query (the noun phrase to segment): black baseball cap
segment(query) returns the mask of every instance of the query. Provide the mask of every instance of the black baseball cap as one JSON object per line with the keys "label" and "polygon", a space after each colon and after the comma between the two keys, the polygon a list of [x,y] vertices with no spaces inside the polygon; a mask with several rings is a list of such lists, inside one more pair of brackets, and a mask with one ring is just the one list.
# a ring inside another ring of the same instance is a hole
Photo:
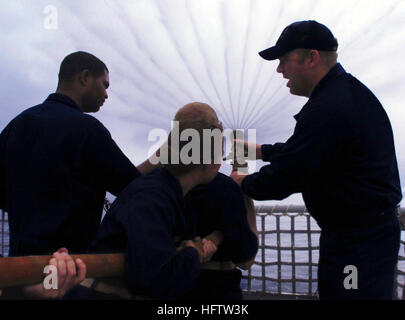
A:
{"label": "black baseball cap", "polygon": [[276,43],[276,45],[258,53],[263,59],[270,60],[274,60],[279,58],[288,52],[299,48],[306,49],[313,49],[323,51],[337,51],[338,45],[337,39],[333,35],[331,31],[324,25],[313,20],[309,20],[305,21],[300,21],[292,23],[284,29]]}

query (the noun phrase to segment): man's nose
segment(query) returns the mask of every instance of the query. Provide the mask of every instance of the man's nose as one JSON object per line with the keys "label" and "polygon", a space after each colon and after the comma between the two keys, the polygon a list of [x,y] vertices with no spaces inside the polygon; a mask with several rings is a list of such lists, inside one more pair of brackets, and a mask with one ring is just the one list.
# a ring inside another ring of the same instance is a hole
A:
{"label": "man's nose", "polygon": [[282,73],[282,67],[280,62],[276,70],[278,73]]}

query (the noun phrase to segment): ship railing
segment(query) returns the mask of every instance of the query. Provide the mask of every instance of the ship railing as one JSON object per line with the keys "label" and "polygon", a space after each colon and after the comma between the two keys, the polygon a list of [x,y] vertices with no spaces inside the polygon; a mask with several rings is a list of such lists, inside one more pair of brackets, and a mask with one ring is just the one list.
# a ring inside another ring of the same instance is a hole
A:
{"label": "ship railing", "polygon": [[[309,214],[305,206],[293,205],[285,206],[275,205],[273,206],[256,206],[257,226],[259,233],[259,249],[254,263],[250,269],[242,273],[242,286],[244,290],[244,296],[256,299],[269,299],[273,297],[277,299],[285,297],[300,299],[318,299],[317,282],[317,272],[319,253],[319,239],[321,231],[315,220]],[[394,297],[405,301],[405,258],[404,254],[405,236],[405,208],[398,208],[398,214],[401,224],[401,241],[394,285]]]}
{"label": "ship railing", "polygon": [[[245,298],[258,299],[276,299],[280,298],[317,299],[317,269],[319,254],[319,245],[320,229],[315,221],[309,214],[305,206],[293,205],[287,206],[275,205],[273,206],[256,206],[257,226],[259,233],[259,249],[254,263],[250,269],[242,272],[242,287]],[[405,239],[405,208],[398,208],[398,215],[401,222],[401,242],[394,286],[394,296],[398,299],[405,300],[405,257],[404,253]],[[6,212],[0,211],[0,254],[4,256],[8,254],[9,240],[8,217]]]}

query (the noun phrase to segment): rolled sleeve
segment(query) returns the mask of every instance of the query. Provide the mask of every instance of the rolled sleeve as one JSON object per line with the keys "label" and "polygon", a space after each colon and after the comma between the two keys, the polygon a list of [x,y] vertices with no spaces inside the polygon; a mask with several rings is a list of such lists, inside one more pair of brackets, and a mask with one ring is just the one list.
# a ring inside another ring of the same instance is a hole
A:
{"label": "rolled sleeve", "polygon": [[[247,176],[242,183],[242,189],[247,195],[256,200],[281,200],[294,193],[303,192],[307,183],[315,175],[319,175],[320,172],[327,172],[326,166],[331,166],[336,159],[334,159],[336,151],[338,148],[337,127],[341,132],[342,122],[337,117],[333,117],[329,114],[314,114],[320,110],[316,110],[310,114],[312,115],[300,120],[297,124],[294,134],[290,137],[286,143],[269,146],[264,147],[266,159],[271,161],[271,164],[262,167],[259,172]],[[318,120],[323,117],[322,121]]]}
{"label": "rolled sleeve", "polygon": [[226,193],[221,201],[222,205],[219,224],[219,229],[223,232],[224,240],[223,244],[220,246],[223,257],[233,261],[235,263],[246,262],[255,256],[258,248],[258,243],[257,238],[250,228],[247,218],[246,208],[241,190],[233,181],[225,180],[227,183],[223,185],[226,186]]}
{"label": "rolled sleeve", "polygon": [[274,156],[276,156],[284,146],[284,143],[277,143],[273,145],[271,144],[265,144],[261,146],[262,160],[266,162],[271,162]]}

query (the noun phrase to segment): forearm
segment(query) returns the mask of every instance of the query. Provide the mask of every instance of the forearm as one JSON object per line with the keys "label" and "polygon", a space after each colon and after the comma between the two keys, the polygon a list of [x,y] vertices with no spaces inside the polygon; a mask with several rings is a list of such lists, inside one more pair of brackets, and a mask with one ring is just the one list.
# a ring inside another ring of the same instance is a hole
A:
{"label": "forearm", "polygon": [[[255,237],[254,241],[253,238],[253,234],[249,239],[248,243],[252,243],[252,249],[255,248],[254,253],[248,261],[245,261],[237,264],[238,267],[245,270],[249,269],[254,262],[257,251],[258,245],[258,234],[256,222],[256,215],[253,200],[250,198],[245,194],[244,195],[244,200],[247,211],[247,219],[250,229],[253,233]],[[253,245],[253,240],[255,243],[254,247]]]}
{"label": "forearm", "polygon": [[254,263],[255,258],[252,258],[252,259],[246,262],[241,263],[237,264],[237,268],[238,267],[244,270],[248,270]]}
{"label": "forearm", "polygon": [[302,174],[296,173],[295,168],[290,168],[279,170],[271,164],[263,167],[258,172],[245,176],[240,184],[243,192],[253,199],[258,200],[281,200],[289,196],[294,193],[301,192],[302,178]]}
{"label": "forearm", "polygon": [[258,234],[256,220],[256,214],[253,200],[245,194],[243,194],[244,198],[244,200],[247,212],[247,218],[249,225],[250,228],[254,234],[258,237]]}
{"label": "forearm", "polygon": [[140,174],[145,175],[149,173],[158,168],[162,167],[162,164],[160,160],[161,153],[161,149],[163,150],[167,150],[167,144],[166,144],[162,146],[158,150],[142,163],[141,164],[137,166],[137,169],[142,173]]}
{"label": "forearm", "polygon": [[[271,162],[275,155],[276,156],[281,151],[284,146],[284,143],[277,143],[275,144],[264,144],[260,146],[259,150],[257,150],[258,159],[261,159],[264,161],[269,162]],[[260,154],[260,158],[259,157]]]}
{"label": "forearm", "polygon": [[148,159],[144,161],[144,162],[137,166],[137,168],[142,175],[145,175],[162,166],[160,163],[154,164],[149,160],[151,159]]}
{"label": "forearm", "polygon": [[243,252],[244,259],[240,259],[238,263],[236,263],[237,266],[242,269],[246,270],[250,268],[253,264],[255,260],[256,254],[257,254],[259,241],[258,242],[257,229],[255,234],[253,231],[249,231],[244,240]]}

